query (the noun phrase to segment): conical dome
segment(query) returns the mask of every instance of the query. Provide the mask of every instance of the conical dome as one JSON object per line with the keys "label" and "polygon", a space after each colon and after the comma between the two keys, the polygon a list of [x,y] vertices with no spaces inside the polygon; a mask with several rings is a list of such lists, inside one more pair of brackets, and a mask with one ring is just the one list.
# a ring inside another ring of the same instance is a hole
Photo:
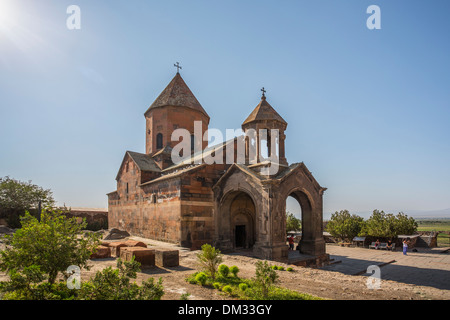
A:
{"label": "conical dome", "polygon": [[266,98],[263,94],[261,101],[243,123],[242,125],[244,125],[248,124],[252,122],[258,122],[267,121],[271,120],[280,122],[286,125],[287,125],[287,123],[275,110],[266,100]]}
{"label": "conical dome", "polygon": [[206,112],[191,91],[184,81],[178,72],[172,80],[162,92],[148,109],[145,113],[145,116],[151,109],[167,106],[174,106],[185,107],[193,109],[202,113],[209,118],[208,114]]}

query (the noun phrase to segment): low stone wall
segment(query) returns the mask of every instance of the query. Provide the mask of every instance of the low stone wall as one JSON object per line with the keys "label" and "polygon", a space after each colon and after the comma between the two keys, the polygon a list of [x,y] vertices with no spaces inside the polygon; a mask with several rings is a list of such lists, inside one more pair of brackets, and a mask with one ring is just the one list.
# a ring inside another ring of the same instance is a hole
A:
{"label": "low stone wall", "polygon": [[75,216],[80,223],[84,217],[86,219],[87,225],[86,229],[88,230],[97,231],[103,229],[108,229],[108,210],[90,209],[77,208],[75,209],[71,209],[65,213],[66,216],[71,218]]}

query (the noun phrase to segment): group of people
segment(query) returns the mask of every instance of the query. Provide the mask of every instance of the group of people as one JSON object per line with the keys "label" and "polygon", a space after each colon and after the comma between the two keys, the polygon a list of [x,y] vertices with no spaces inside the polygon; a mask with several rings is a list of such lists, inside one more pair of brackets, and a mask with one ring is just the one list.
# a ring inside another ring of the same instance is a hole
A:
{"label": "group of people", "polygon": [[[407,255],[408,245],[410,240],[405,238],[402,243],[403,243],[403,255]],[[392,249],[392,241],[390,240],[388,240],[386,247],[388,249]],[[379,239],[377,239],[375,243],[375,249],[379,249],[380,243]]]}
{"label": "group of people", "polygon": [[[404,239],[403,242],[403,255],[407,255],[409,240],[410,239]],[[294,250],[294,237],[292,234],[288,237],[289,249],[290,250]],[[391,240],[388,240],[386,247],[387,249],[391,250],[393,244]],[[379,239],[377,239],[375,243],[375,249],[379,249],[380,243]]]}

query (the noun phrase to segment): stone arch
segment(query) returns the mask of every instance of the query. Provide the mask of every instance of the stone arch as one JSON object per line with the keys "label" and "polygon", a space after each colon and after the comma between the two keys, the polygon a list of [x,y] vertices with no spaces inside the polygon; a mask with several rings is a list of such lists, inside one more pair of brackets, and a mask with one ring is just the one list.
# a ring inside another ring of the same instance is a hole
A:
{"label": "stone arch", "polygon": [[283,214],[286,212],[286,202],[288,197],[291,196],[299,203],[301,208],[302,232],[301,240],[298,244],[299,251],[302,253],[317,256],[325,254],[325,243],[323,237],[323,210],[322,199],[323,189],[319,186],[308,172],[303,166],[299,166],[280,184],[279,195]]}
{"label": "stone arch", "polygon": [[237,248],[252,248],[256,241],[257,237],[256,223],[257,211],[256,204],[251,194],[240,187],[238,190],[231,190],[224,194],[219,203],[217,219],[218,235],[218,239],[223,249],[228,249],[233,250]]}

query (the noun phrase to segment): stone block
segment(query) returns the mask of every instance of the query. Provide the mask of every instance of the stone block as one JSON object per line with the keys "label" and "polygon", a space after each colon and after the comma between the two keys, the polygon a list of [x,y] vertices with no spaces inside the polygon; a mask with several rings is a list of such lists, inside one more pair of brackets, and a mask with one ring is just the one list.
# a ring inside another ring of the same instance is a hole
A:
{"label": "stone block", "polygon": [[109,245],[109,247],[111,251],[111,256],[116,257],[120,257],[120,254],[121,248],[126,247],[127,247],[125,241],[119,241],[117,242],[111,242]]}
{"label": "stone block", "polygon": [[155,253],[155,262],[157,266],[162,267],[174,267],[179,266],[179,250],[163,249],[157,249]]}
{"label": "stone block", "polygon": [[96,249],[96,250],[90,257],[90,259],[98,259],[107,258],[111,257],[111,251],[109,247],[101,245],[99,245]]}
{"label": "stone block", "polygon": [[120,258],[124,261],[131,261],[134,256],[136,262],[142,263],[141,264],[141,268],[143,268],[155,266],[155,251],[156,250],[147,248],[139,247],[122,247],[120,251]]}
{"label": "stone block", "polygon": [[146,248],[148,246],[144,243],[139,241],[132,240],[128,240],[123,243],[125,243],[127,247],[142,247]]}

